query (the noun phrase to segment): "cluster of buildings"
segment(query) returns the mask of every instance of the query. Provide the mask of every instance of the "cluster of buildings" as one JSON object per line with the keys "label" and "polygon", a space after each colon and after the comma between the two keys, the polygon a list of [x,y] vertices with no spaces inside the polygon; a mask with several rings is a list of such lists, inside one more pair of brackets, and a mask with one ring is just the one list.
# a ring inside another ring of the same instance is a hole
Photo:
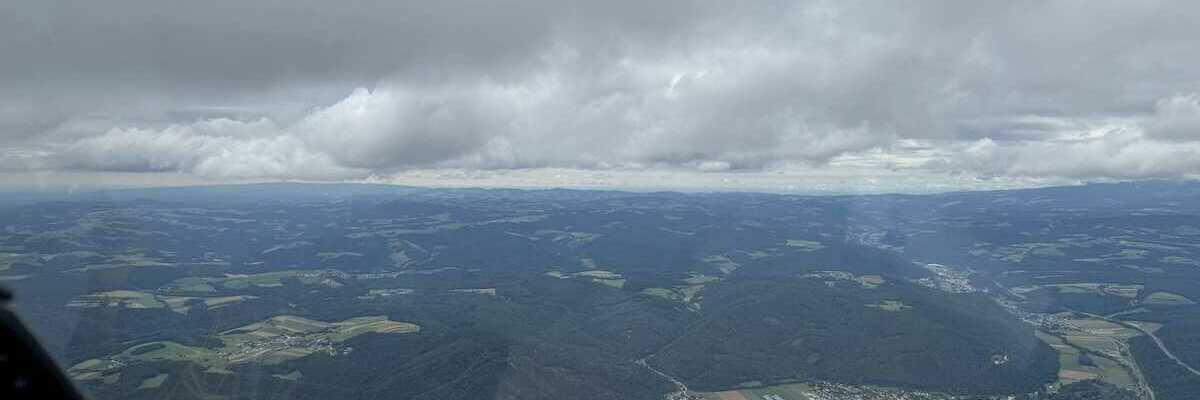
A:
{"label": "cluster of buildings", "polygon": [[935,276],[928,278],[922,278],[915,282],[927,287],[952,293],[967,293],[980,291],[970,284],[970,279],[971,271],[967,270],[961,270],[949,267],[939,264],[925,264],[924,268],[932,273]]}
{"label": "cluster of buildings", "polygon": [[292,336],[282,335],[268,338],[262,340],[239,343],[236,350],[229,352],[219,351],[219,355],[230,361],[244,361],[273,352],[291,349],[304,348],[314,353],[323,352],[331,356],[349,354],[353,349],[349,347],[342,348],[335,345],[329,338],[322,336],[315,337],[309,336]]}
{"label": "cluster of buildings", "polygon": [[954,396],[944,394],[918,391],[910,391],[888,388],[869,386],[860,386],[823,382],[807,384],[810,388],[806,393],[809,400],[842,400],[846,399],[867,400],[944,400],[953,399]]}
{"label": "cluster of buildings", "polygon": [[686,390],[681,390],[669,393],[665,396],[665,400],[703,400],[703,397],[699,395]]}

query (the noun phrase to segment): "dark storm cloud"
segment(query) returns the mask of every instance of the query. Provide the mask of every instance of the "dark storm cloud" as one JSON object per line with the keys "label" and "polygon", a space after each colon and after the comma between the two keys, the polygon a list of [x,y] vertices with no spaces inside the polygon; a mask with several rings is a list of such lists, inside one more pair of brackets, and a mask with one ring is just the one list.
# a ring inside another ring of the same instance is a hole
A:
{"label": "dark storm cloud", "polygon": [[936,155],[923,168],[993,175],[1096,177],[1180,176],[1200,173],[1200,161],[1151,159],[1164,156],[1186,157],[1200,150],[1199,70],[1195,68],[1200,7],[1187,2],[904,2],[545,1],[497,2],[455,0],[432,2],[382,1],[316,2],[29,1],[0,6],[0,100],[0,138],[7,170],[179,171],[206,176],[341,179],[415,168],[494,169],[553,167],[586,169],[684,167],[702,171],[755,170],[781,164],[825,165],[849,153],[905,158],[914,142]]}

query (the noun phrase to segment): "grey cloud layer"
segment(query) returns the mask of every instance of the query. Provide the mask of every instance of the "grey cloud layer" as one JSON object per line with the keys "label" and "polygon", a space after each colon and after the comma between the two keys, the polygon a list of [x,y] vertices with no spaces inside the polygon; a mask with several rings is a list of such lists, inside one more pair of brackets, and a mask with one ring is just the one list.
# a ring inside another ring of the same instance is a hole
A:
{"label": "grey cloud layer", "polygon": [[[887,4],[876,2],[742,2],[706,1],[618,2],[527,1],[502,4],[478,1],[408,2],[288,2],[286,7],[242,2],[45,2],[0,5],[0,56],[17,62],[0,63],[0,144],[0,170],[178,171],[211,177],[346,179],[419,168],[480,169],[521,168],[755,170],[785,165],[835,166],[846,157],[874,157],[906,168],[994,176],[1071,177],[1166,177],[1200,175],[1200,76],[1198,48],[1200,7],[1188,2],[927,2]],[[908,146],[923,147],[918,163]]]}

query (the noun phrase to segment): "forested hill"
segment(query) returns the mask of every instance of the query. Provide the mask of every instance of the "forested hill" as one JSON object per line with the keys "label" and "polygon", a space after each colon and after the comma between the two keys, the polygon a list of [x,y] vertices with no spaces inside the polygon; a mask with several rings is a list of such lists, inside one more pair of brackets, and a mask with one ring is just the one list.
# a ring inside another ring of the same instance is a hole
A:
{"label": "forested hill", "polygon": [[290,398],[516,398],[655,399],[678,389],[671,377],[699,393],[810,382],[951,394],[989,395],[1109,392],[1184,399],[1195,382],[1135,326],[1154,333],[1181,361],[1194,362],[1198,353],[1190,318],[1200,311],[1200,184],[1155,182],[993,192],[825,197],[743,193],[627,193],[618,191],[437,189],[378,186],[287,184],[117,191],[0,203],[0,281],[15,290],[19,308],[71,374],[98,399],[242,397],[273,393]]}

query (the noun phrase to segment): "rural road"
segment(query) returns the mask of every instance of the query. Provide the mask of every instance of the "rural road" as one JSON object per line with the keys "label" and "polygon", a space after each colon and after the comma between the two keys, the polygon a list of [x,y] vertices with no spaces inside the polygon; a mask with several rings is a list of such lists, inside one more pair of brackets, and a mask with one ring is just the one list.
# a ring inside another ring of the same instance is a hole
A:
{"label": "rural road", "polygon": [[1155,342],[1162,352],[1181,366],[1193,374],[1200,376],[1200,371],[1194,368],[1178,358],[1172,353],[1169,350],[1165,345],[1154,333],[1135,324],[1125,324],[1146,334]]}
{"label": "rural road", "polygon": [[673,383],[678,389],[682,393],[686,396],[691,393],[690,392],[686,385],[676,378],[661,371],[651,366],[646,362],[646,358],[641,358],[643,359],[638,359],[635,363],[648,369],[658,375],[663,377]]}
{"label": "rural road", "polygon": [[[1156,400],[1156,395],[1146,379],[1139,365],[1133,357],[1130,357],[1129,364],[1128,366],[1133,374],[1142,393],[1143,393],[1151,400]],[[1121,352],[1128,353],[1129,349],[1128,343],[1124,341],[1117,341]]]}
{"label": "rural road", "polygon": [[1136,324],[1134,324],[1123,321],[1111,319],[1103,316],[1089,313],[1082,313],[1090,316],[1103,319],[1107,321],[1115,323],[1119,325],[1137,330],[1150,337],[1164,354],[1171,359],[1194,375],[1200,376],[1200,371],[1184,362],[1174,355],[1154,333]]}

